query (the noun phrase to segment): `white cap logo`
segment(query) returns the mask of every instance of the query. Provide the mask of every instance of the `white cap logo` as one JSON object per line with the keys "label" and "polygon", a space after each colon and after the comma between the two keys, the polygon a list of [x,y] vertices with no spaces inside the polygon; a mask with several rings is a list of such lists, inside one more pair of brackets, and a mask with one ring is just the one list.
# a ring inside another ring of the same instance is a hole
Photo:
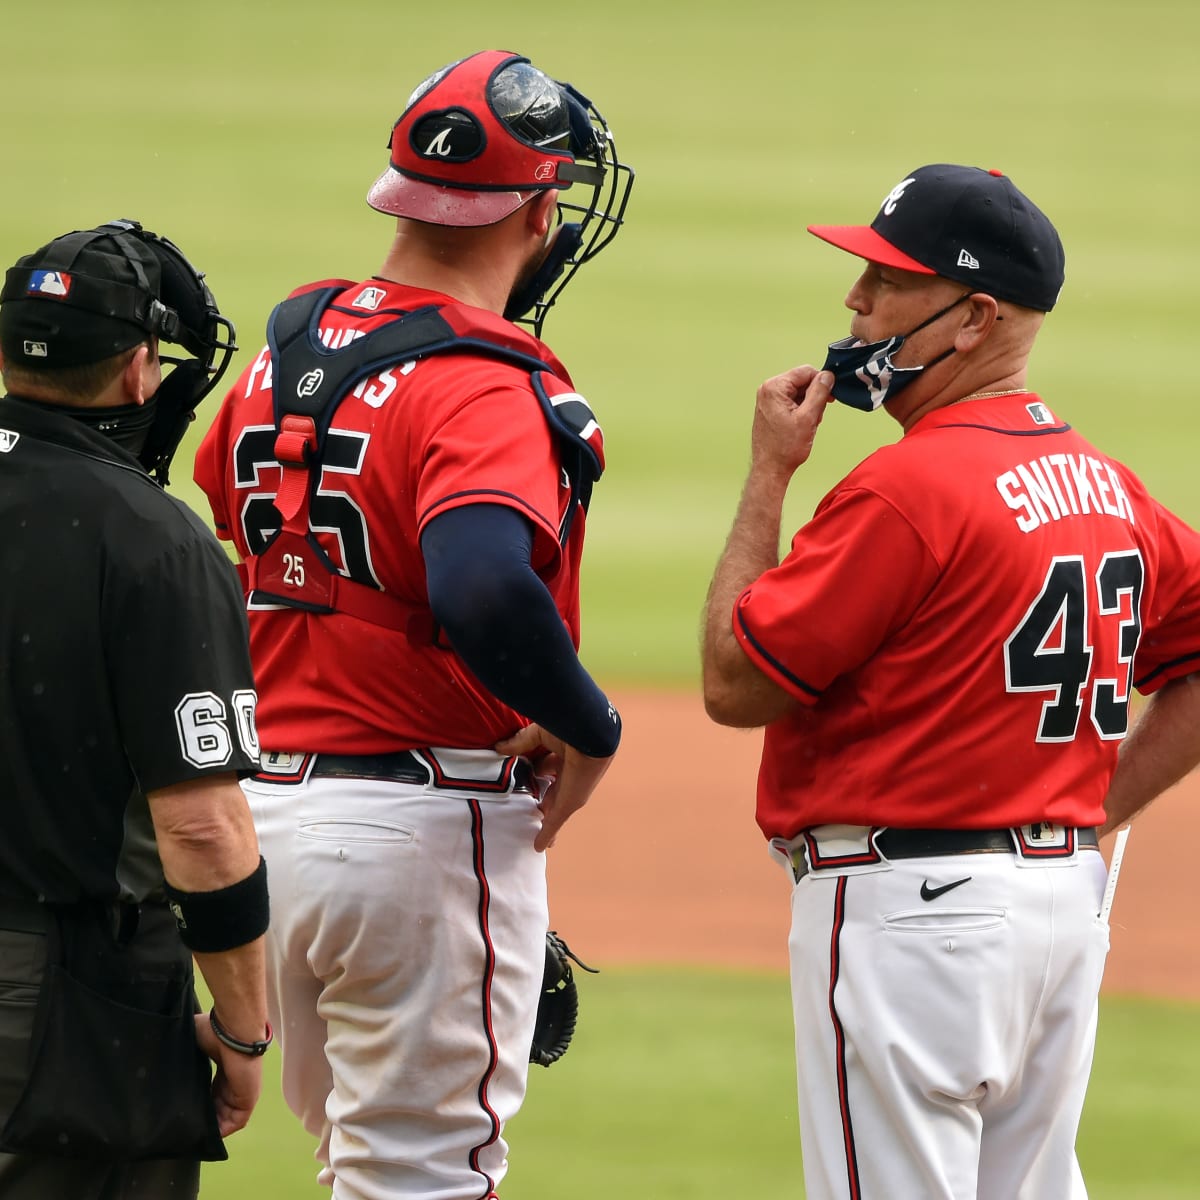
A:
{"label": "white cap logo", "polygon": [[882,203],[881,210],[882,214],[891,216],[894,212],[899,201],[903,196],[907,187],[914,182],[914,177],[909,177],[898,184],[889,192]]}

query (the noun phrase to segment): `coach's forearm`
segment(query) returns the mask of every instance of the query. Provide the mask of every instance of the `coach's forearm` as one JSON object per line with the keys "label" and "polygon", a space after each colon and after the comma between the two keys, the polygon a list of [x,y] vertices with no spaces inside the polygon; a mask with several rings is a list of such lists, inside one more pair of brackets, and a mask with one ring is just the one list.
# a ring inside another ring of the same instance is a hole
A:
{"label": "coach's forearm", "polygon": [[705,605],[702,657],[704,698],[708,715],[718,723],[746,727],[763,725],[786,710],[790,703],[786,695],[755,666],[743,651],[733,632],[733,608],[738,596],[763,573],[778,565],[782,509],[791,473],[783,469],[753,468],[746,482],[728,539],[711,581]]}
{"label": "coach's forearm", "polygon": [[1106,822],[1102,832],[1107,833],[1131,819],[1159,795],[1181,779],[1200,762],[1200,672],[1169,682],[1151,697],[1121,748],[1117,766],[1105,802]]}

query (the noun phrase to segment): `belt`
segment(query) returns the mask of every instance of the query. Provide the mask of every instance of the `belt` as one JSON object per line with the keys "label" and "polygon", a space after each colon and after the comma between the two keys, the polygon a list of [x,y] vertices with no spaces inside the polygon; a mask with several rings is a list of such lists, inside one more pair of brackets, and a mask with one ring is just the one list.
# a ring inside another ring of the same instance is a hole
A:
{"label": "belt", "polygon": [[876,830],[864,842],[859,853],[823,856],[816,839],[806,832],[803,839],[807,847],[798,844],[791,854],[793,874],[797,881],[812,870],[854,866],[865,866],[886,860],[986,853],[1019,853],[1023,858],[1035,860],[1070,858],[1078,849],[1099,849],[1097,830],[1038,824],[1022,827],[978,830],[956,829],[924,829],[889,827]]}
{"label": "belt", "polygon": [[444,770],[436,754],[428,750],[422,755],[406,750],[371,755],[304,754],[286,755],[265,755],[265,759],[281,759],[252,776],[258,781],[270,783],[298,783],[309,777],[379,780],[451,790],[495,792],[537,792],[533,768],[525,758],[497,758],[498,776],[495,780],[455,777]]}
{"label": "belt", "polygon": [[47,933],[52,923],[52,914],[46,905],[31,899],[20,899],[0,895],[0,929],[33,933]]}
{"label": "belt", "polygon": [[[889,827],[878,834],[875,841],[880,852],[889,859],[980,853],[1014,852],[1013,831],[1009,828],[984,830],[912,829]],[[1076,829],[1076,846],[1098,848],[1098,838],[1095,828]]]}
{"label": "belt", "polygon": [[424,785],[430,781],[430,770],[409,750],[375,755],[336,755],[320,753],[316,755],[311,771],[312,776],[344,778],[363,778]]}

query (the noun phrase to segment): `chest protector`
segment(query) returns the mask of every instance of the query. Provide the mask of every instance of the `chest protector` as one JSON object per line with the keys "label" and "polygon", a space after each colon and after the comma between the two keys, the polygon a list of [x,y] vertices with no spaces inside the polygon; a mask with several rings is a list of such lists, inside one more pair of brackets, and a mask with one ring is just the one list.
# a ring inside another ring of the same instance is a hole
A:
{"label": "chest protector", "polygon": [[244,576],[249,608],[284,606],[316,613],[345,613],[381,626],[402,631],[415,641],[428,642],[434,632],[430,611],[382,591],[373,581],[356,580],[338,569],[319,544],[309,526],[310,504],[320,481],[325,440],[339,404],[357,385],[383,369],[442,353],[466,353],[500,359],[528,370],[534,392],[557,443],[570,498],[559,529],[560,544],[566,544],[577,509],[587,510],[593,486],[604,468],[602,434],[587,403],[572,387],[560,365],[535,356],[528,338],[499,317],[463,305],[429,306],[407,313],[333,351],[319,340],[319,319],[330,303],[350,283],[340,283],[290,298],[277,306],[269,317],[267,335],[272,368],[276,458],[283,474],[273,503],[282,524],[268,535],[260,552],[246,558]]}

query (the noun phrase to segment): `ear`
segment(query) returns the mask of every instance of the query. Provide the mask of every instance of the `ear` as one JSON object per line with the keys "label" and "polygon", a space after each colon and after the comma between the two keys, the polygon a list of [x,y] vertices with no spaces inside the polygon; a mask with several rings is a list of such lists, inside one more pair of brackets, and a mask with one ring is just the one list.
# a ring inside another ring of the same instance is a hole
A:
{"label": "ear", "polygon": [[550,189],[540,193],[525,206],[527,229],[540,240],[545,240],[557,223],[559,189]]}
{"label": "ear", "polygon": [[141,406],[155,394],[161,382],[161,367],[157,350],[157,338],[138,346],[122,374],[122,386],[128,402]]}
{"label": "ear", "polygon": [[994,297],[983,293],[976,293],[969,296],[964,323],[960,327],[955,339],[955,349],[960,352],[968,352],[976,348],[985,341],[998,319],[998,304]]}

